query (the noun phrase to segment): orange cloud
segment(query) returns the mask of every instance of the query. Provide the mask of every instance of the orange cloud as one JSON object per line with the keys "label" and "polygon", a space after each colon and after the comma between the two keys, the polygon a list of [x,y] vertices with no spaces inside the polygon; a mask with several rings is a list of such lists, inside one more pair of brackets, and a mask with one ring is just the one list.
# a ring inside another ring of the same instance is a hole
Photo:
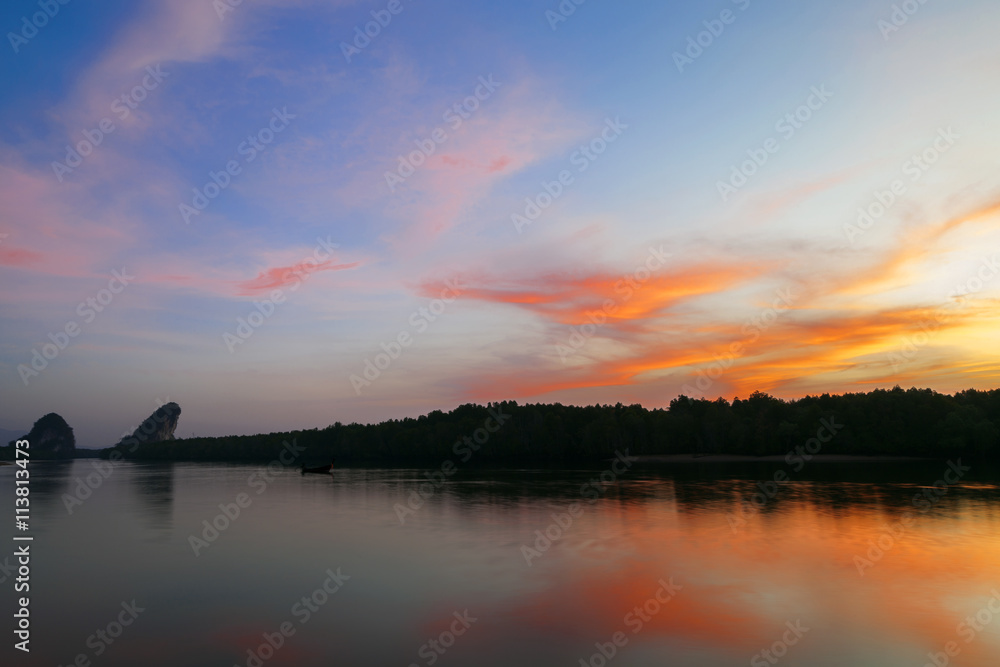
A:
{"label": "orange cloud", "polygon": [[[711,387],[705,390],[708,396],[748,394],[755,390],[774,391],[780,395],[801,386],[802,379],[828,375],[827,381],[859,381],[874,372],[881,378],[896,375],[888,354],[900,349],[906,337],[924,333],[926,327],[933,327],[937,335],[960,330],[980,321],[982,315],[973,309],[951,312],[945,320],[939,310],[925,307],[888,309],[869,312],[818,312],[806,305],[790,308],[767,326],[739,321],[728,324],[678,326],[667,313],[654,313],[642,328],[618,327],[617,334],[621,356],[603,359],[581,354],[581,365],[565,365],[552,351],[531,367],[490,375],[468,388],[477,399],[538,396],[557,392],[605,386],[622,386],[656,382],[665,373],[672,377],[677,392],[684,383],[693,383],[701,371],[713,370]],[[536,302],[517,294],[528,309],[547,309],[561,315],[560,302]],[[597,336],[611,335],[601,330]]]}
{"label": "orange cloud", "polygon": [[[540,315],[556,324],[575,325],[591,321],[590,313],[602,310],[611,326],[629,327],[662,314],[674,306],[695,297],[725,292],[762,272],[765,267],[761,264],[727,262],[720,264],[703,263],[670,270],[650,272],[645,266],[631,272],[614,273],[605,271],[582,275],[548,274],[504,280],[488,277],[472,278],[473,284],[463,292],[462,298],[518,306]],[[444,284],[430,283],[423,286],[422,291],[425,295],[439,294]]]}
{"label": "orange cloud", "polygon": [[922,261],[926,261],[945,252],[944,240],[949,234],[969,225],[996,224],[996,218],[1000,213],[1000,202],[993,202],[978,208],[970,213],[961,215],[939,222],[929,224],[904,232],[897,244],[882,255],[880,259],[867,269],[847,274],[836,292],[847,294],[869,293],[883,288],[892,281],[900,282],[907,269]]}
{"label": "orange cloud", "polygon": [[[950,249],[943,242],[962,229],[975,233],[996,223],[1000,202],[994,201],[967,213],[910,229],[865,268],[841,259],[831,268],[820,271],[826,256],[754,263],[746,258],[716,260],[654,277],[589,335],[569,360],[564,354],[570,334],[577,333],[608,298],[621,300],[621,277],[604,271],[580,276],[548,274],[524,278],[479,281],[462,297],[515,306],[539,316],[548,324],[547,339],[534,355],[525,356],[521,345],[495,372],[481,371],[467,388],[477,400],[532,397],[604,387],[659,387],[655,394],[669,398],[711,370],[711,383],[699,387],[710,398],[763,390],[790,398],[809,390],[856,389],[872,383],[926,382],[928,375],[946,377],[958,388],[996,384],[1000,358],[966,357],[1000,314],[992,302],[877,306],[885,286],[906,287],[911,276]],[[736,288],[746,288],[752,280],[791,285],[792,303],[768,315],[770,299],[756,306],[734,296]],[[729,312],[720,312],[711,297],[729,291]],[[921,339],[920,348],[898,363],[904,346]]]}

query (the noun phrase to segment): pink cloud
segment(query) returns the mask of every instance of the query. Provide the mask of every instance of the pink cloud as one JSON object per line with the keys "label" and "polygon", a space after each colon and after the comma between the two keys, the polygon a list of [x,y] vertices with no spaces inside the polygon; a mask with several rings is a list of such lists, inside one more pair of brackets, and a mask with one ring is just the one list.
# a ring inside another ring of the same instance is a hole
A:
{"label": "pink cloud", "polygon": [[28,249],[20,248],[4,248],[0,247],[0,264],[8,266],[21,266],[38,262],[43,258],[42,254]]}
{"label": "pink cloud", "polygon": [[295,286],[309,280],[319,273],[338,272],[358,268],[365,264],[364,258],[350,258],[346,260],[328,255],[320,260],[316,248],[293,247],[263,250],[259,248],[242,246],[232,250],[237,259],[227,265],[211,264],[196,256],[165,254],[146,258],[140,282],[170,290],[179,288],[193,292],[225,298],[232,298],[263,295],[272,290]]}
{"label": "pink cloud", "polygon": [[428,161],[428,165],[432,168],[440,168],[439,165],[443,165],[449,167],[453,167],[464,170],[478,170],[487,173],[495,173],[503,170],[512,163],[512,158],[505,155],[488,161],[484,163],[482,160],[477,161],[469,158],[448,154],[433,157]]}
{"label": "pink cloud", "polygon": [[[529,166],[562,154],[577,140],[588,133],[587,125],[557,102],[533,80],[525,79],[500,90],[455,132],[450,131],[442,153],[433,157],[398,189],[399,195],[387,213],[403,222],[402,230],[383,236],[398,247],[410,250],[424,246],[430,238],[464,223],[472,212],[479,209],[497,184]],[[385,188],[384,179],[379,179],[378,186]],[[399,152],[393,147],[387,153]]]}
{"label": "pink cloud", "polygon": [[289,266],[274,267],[261,272],[253,279],[242,281],[237,284],[239,296],[250,296],[262,294],[271,290],[299,284],[311,274],[324,271],[338,271],[350,269],[360,266],[360,261],[346,264],[335,264],[331,259],[321,263],[305,261]]}
{"label": "pink cloud", "polygon": [[488,172],[493,173],[501,171],[511,163],[511,159],[507,156],[503,156],[490,163],[488,168]]}
{"label": "pink cloud", "polygon": [[445,154],[430,158],[429,164],[433,165],[438,162],[444,165],[462,168],[469,168],[474,167],[474,163],[470,160],[464,158],[460,158],[452,155]]}
{"label": "pink cloud", "polygon": [[[231,14],[225,22],[220,20],[212,4],[198,0],[161,0],[140,11],[138,18],[125,28],[103,58],[90,68],[82,78],[76,98],[68,101],[62,112],[70,131],[78,130],[108,115],[110,103],[125,90],[140,83],[146,67],[175,62],[197,62],[206,60],[222,52],[225,46],[227,34],[239,21]],[[141,110],[128,120],[132,122],[141,115]]]}
{"label": "pink cloud", "polygon": [[0,156],[0,199],[6,203],[0,217],[0,226],[9,231],[4,246],[0,246],[0,264],[53,276],[77,278],[93,277],[111,269],[117,255],[132,242],[134,224],[115,209],[103,210],[99,215],[92,213],[87,203],[88,195],[82,186],[70,183],[59,184],[50,173],[19,165],[8,153]]}

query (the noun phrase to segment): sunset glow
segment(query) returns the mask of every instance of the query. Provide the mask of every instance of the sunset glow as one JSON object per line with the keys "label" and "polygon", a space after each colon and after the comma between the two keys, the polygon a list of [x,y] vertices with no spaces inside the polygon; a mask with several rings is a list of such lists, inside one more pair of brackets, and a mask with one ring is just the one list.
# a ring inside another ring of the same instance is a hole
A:
{"label": "sunset glow", "polygon": [[[222,12],[209,0],[158,0],[137,4],[114,1],[95,7],[70,2],[31,39],[5,39],[0,106],[1,427],[23,428],[50,410],[66,416],[83,448],[110,445],[127,425],[121,415],[145,415],[166,399],[185,406],[180,436],[251,433],[413,416],[473,401],[666,404],[679,394],[730,399],[760,390],[785,398],[913,384],[944,392],[1000,386],[1000,174],[998,3],[981,0],[923,3],[904,25],[885,28],[893,3],[861,0],[829,4],[736,0],[715,6],[681,2],[585,3],[559,21],[547,14],[556,2],[402,4],[403,10],[361,48],[355,34],[385,3],[327,0],[246,2]],[[730,7],[736,19],[694,55],[689,43],[721,9]],[[410,340],[368,386],[351,382],[402,336]],[[5,34],[35,5],[11,2],[0,14]],[[107,303],[101,301],[115,270],[135,277]],[[72,322],[80,331],[59,345]]]}

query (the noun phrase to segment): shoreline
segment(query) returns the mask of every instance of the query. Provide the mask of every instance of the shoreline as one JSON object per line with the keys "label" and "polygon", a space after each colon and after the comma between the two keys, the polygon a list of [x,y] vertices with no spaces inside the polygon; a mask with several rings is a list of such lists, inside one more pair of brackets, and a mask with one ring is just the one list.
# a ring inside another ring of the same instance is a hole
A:
{"label": "shoreline", "polygon": [[[793,452],[789,454],[757,456],[733,454],[702,455],[690,454],[640,455],[630,457],[634,463],[647,464],[687,464],[710,463],[714,464],[747,463],[787,463],[786,458],[790,456],[799,457]],[[812,463],[902,463],[939,460],[934,457],[893,456],[889,455],[865,455],[817,454],[806,460]],[[270,459],[196,459],[178,458],[176,459],[126,459],[121,462],[158,464],[175,463],[195,463],[241,465],[256,465],[266,462]],[[389,465],[384,462],[370,462],[357,465],[345,464],[338,466],[342,468],[363,467],[375,467],[389,469],[406,469],[422,467],[420,462],[413,461],[403,464]],[[91,460],[97,458],[92,456],[78,456],[71,459],[50,459],[46,461]],[[518,464],[508,461],[498,466],[519,465],[538,462],[527,461]],[[562,468],[569,462],[554,464],[540,466]],[[11,461],[0,461],[0,465],[13,465]],[[600,460],[590,460],[589,463],[596,463]]]}
{"label": "shoreline", "polygon": [[[636,463],[729,463],[774,462],[785,463],[787,455],[775,455],[757,456],[728,454],[710,455],[677,454],[673,455],[642,455],[633,457]],[[881,463],[927,461],[935,459],[922,457],[893,456],[875,455],[871,456],[861,455],[840,455],[834,454],[826,455],[818,454],[809,459],[809,463]],[[799,456],[793,453],[792,456]]]}

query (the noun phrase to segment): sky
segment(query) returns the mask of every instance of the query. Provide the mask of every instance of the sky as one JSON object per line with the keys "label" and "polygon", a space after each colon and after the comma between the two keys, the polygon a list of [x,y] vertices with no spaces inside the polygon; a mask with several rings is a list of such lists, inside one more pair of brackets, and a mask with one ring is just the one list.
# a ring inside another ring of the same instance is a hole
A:
{"label": "sky", "polygon": [[101,3],[11,0],[0,9],[0,342],[0,429],[24,429],[48,411],[64,416],[83,447],[109,446],[167,400],[182,406],[178,437],[254,433],[410,417],[471,402],[637,403],[662,408],[678,395],[730,399],[760,390],[783,398],[914,385],[946,392],[997,387],[1000,368],[997,340],[1000,255],[999,5],[987,0],[847,0],[837,3],[745,0],[700,2],[327,0],[108,0]]}

